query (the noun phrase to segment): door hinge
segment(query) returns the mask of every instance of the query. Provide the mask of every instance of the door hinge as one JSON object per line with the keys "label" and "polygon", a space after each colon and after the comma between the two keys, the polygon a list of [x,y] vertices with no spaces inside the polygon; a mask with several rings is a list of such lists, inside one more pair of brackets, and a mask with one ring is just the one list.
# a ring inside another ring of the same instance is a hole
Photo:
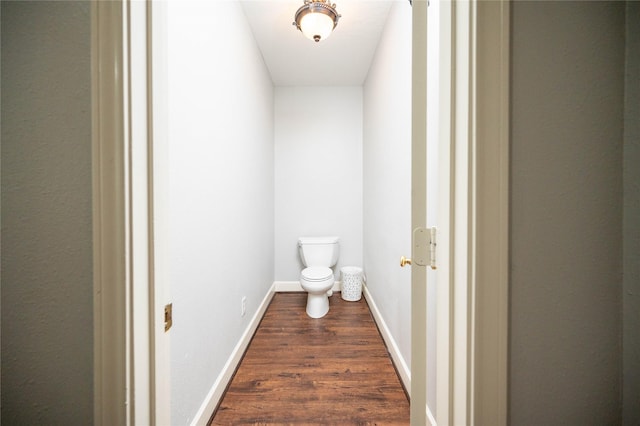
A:
{"label": "door hinge", "polygon": [[171,328],[172,324],[172,303],[165,305],[164,312],[164,326],[165,332],[169,330]]}
{"label": "door hinge", "polygon": [[436,227],[426,228],[417,227],[413,233],[413,248],[412,259],[415,264],[422,266],[429,266],[434,270],[437,268],[436,263],[436,237],[437,229]]}

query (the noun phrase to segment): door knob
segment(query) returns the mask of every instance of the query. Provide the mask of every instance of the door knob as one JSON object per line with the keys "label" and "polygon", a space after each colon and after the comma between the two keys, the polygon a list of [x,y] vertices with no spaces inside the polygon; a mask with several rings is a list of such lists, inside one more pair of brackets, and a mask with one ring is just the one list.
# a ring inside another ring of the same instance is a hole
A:
{"label": "door knob", "polygon": [[412,262],[410,258],[405,258],[403,255],[400,260],[400,266],[403,267],[408,264],[409,265],[411,265]]}

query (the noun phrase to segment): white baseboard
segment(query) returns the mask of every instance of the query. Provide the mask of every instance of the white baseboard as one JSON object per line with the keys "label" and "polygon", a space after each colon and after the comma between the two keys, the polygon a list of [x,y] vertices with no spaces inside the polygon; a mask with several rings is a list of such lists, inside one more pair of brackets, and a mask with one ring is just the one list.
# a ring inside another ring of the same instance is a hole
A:
{"label": "white baseboard", "polygon": [[437,426],[437,423],[428,405],[427,404],[426,410],[426,414],[428,423],[427,426]]}
{"label": "white baseboard", "polygon": [[241,361],[245,351],[249,344],[275,293],[274,285],[272,285],[248,325],[240,340],[234,349],[232,353],[195,416],[190,426],[205,426],[209,423],[210,418],[223,396],[225,391],[233,376],[237,367]]}
{"label": "white baseboard", "polygon": [[404,387],[410,398],[411,386],[411,377],[410,370],[401,354],[399,349],[388,328],[381,315],[381,314],[366,285],[363,285],[363,293],[371,312],[378,327],[392,359],[394,363]]}
{"label": "white baseboard", "polygon": [[[274,281],[273,288],[274,292],[303,292],[305,291],[301,286],[299,281]],[[335,293],[341,291],[341,281],[335,281],[332,289]]]}

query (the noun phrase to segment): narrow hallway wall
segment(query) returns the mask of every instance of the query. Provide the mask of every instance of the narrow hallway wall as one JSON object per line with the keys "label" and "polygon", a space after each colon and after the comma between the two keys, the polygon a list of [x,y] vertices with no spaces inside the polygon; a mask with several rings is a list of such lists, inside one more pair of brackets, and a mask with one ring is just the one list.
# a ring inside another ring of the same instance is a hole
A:
{"label": "narrow hallway wall", "polygon": [[[173,308],[173,324],[171,339],[171,423],[177,425],[190,424],[274,280],[273,235],[273,86],[239,2],[211,2],[177,1],[168,3],[168,70],[169,164],[168,173],[170,209],[169,228],[169,274]],[[241,317],[241,298],[247,296],[247,314]]]}
{"label": "narrow hallway wall", "polygon": [[364,117],[363,178],[364,198],[363,205],[364,263],[368,287],[407,365],[411,364],[411,273],[410,268],[399,268],[400,255],[410,256],[411,250],[411,8],[408,2],[397,2],[391,7],[388,19],[364,86]]}

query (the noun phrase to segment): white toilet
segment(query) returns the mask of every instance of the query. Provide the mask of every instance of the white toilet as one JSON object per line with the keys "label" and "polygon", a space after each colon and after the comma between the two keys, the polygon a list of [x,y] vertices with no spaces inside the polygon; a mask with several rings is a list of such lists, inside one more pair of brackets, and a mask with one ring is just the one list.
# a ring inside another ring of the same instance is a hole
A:
{"label": "white toilet", "polygon": [[331,268],[337,263],[339,252],[339,237],[301,237],[298,241],[299,251],[302,263],[307,267],[301,271],[300,282],[304,290],[308,292],[306,311],[309,317],[316,318],[320,318],[326,315],[329,309],[329,302],[328,298],[334,283],[334,275]]}

